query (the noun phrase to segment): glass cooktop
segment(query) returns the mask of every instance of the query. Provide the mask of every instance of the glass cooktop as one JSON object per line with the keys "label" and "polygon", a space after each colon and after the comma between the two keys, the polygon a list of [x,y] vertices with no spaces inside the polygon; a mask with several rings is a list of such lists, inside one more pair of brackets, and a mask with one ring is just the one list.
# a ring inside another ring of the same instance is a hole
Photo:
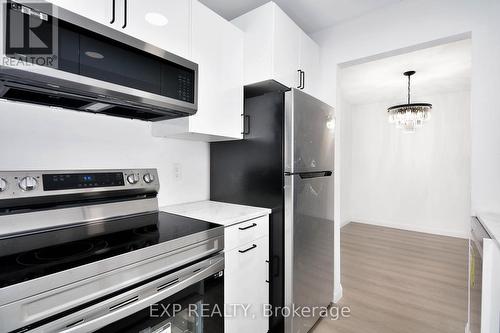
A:
{"label": "glass cooktop", "polygon": [[211,223],[162,212],[125,217],[77,226],[8,238],[0,239],[0,288],[90,263],[176,239],[222,226]]}

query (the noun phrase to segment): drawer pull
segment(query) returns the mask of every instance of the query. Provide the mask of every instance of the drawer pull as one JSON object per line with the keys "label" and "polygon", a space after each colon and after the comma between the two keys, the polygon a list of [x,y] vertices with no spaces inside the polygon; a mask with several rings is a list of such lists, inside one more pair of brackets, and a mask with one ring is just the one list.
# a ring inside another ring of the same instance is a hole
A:
{"label": "drawer pull", "polygon": [[257,246],[256,244],[253,244],[251,247],[245,250],[239,250],[240,253],[245,253],[250,251],[258,247]]}
{"label": "drawer pull", "polygon": [[254,223],[252,225],[245,227],[241,227],[238,229],[242,231],[246,230],[256,227],[257,225],[258,224]]}

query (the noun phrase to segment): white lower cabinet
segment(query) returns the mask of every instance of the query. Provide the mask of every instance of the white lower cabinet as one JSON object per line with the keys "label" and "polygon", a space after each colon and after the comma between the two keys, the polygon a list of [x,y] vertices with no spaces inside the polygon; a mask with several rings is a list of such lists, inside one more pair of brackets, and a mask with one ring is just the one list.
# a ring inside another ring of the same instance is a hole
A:
{"label": "white lower cabinet", "polygon": [[[268,333],[268,319],[265,315],[264,308],[269,302],[269,247],[268,224],[266,224],[267,229],[266,235],[262,236],[258,228],[258,225],[254,226],[252,221],[248,221],[237,225],[226,228],[225,237],[230,236],[235,237],[235,230],[242,234],[250,234],[254,233],[260,237],[252,240],[244,244],[240,244],[234,248],[225,250],[225,300],[227,317],[225,321],[225,332],[232,333]],[[268,223],[268,217],[265,217],[266,222]],[[239,239],[246,238],[245,236]]]}
{"label": "white lower cabinet", "polygon": [[497,240],[491,239],[484,239],[483,244],[483,260],[482,283],[482,294],[481,317],[481,333],[500,332],[500,249],[497,243]]}

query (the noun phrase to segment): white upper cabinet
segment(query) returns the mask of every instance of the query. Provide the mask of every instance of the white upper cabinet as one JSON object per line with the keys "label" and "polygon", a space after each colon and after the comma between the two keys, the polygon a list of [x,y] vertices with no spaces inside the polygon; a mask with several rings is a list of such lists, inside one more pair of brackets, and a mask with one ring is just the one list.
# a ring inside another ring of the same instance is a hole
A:
{"label": "white upper cabinet", "polygon": [[274,31],[273,52],[273,79],[289,87],[299,87],[299,78],[298,71],[300,68],[300,40],[301,30],[277,5],[273,4],[274,14],[274,26],[272,31]]}
{"label": "white upper cabinet", "polygon": [[150,0],[144,1],[132,0],[51,0],[54,4],[111,27],[170,52],[193,61],[199,65],[198,89],[198,111],[194,116],[153,123],[152,128],[153,136],[206,141],[218,141],[242,139],[243,89],[243,32],[196,0]]}
{"label": "white upper cabinet", "polygon": [[[159,47],[170,52],[185,58],[190,58],[191,54],[191,0],[149,0],[145,1],[135,0],[127,0],[127,21],[123,31],[132,36]],[[125,0],[115,0],[121,2]],[[117,16],[122,16],[125,14],[121,14]]]}
{"label": "white upper cabinet", "polygon": [[243,33],[232,24],[219,16],[197,0],[192,0],[192,54],[191,59],[199,65],[198,96],[198,110],[196,114],[188,117],[153,123],[153,135],[155,136],[204,141],[220,141],[242,139],[243,89]]}
{"label": "white upper cabinet", "polygon": [[144,1],[134,0],[49,0],[54,4],[105,25],[137,38],[180,56],[189,58],[191,54],[191,0],[147,0],[147,6]]}
{"label": "white upper cabinet", "polygon": [[217,136],[238,139],[242,139],[242,124],[241,115],[243,111],[243,33],[232,24],[216,14],[198,1],[193,1],[193,32],[192,57],[193,61],[199,64],[199,80],[198,111],[196,115],[190,118],[192,122],[192,131]]}
{"label": "white upper cabinet", "polygon": [[319,46],[305,33],[301,31],[300,34],[300,51],[299,68],[304,72],[303,74],[302,89],[306,92],[312,95],[316,95],[319,89],[320,72],[320,57]]}
{"label": "white upper cabinet", "polygon": [[123,10],[121,0],[116,0],[115,9],[113,9],[113,0],[47,0],[55,5],[63,8],[95,21],[110,26],[113,24],[118,24],[118,17]]}
{"label": "white upper cabinet", "polygon": [[244,63],[244,84],[248,85],[272,79],[290,88],[300,88],[311,94],[315,95],[318,83],[319,67],[319,46],[273,2],[269,2],[264,5],[233,20],[234,24],[245,32]]}

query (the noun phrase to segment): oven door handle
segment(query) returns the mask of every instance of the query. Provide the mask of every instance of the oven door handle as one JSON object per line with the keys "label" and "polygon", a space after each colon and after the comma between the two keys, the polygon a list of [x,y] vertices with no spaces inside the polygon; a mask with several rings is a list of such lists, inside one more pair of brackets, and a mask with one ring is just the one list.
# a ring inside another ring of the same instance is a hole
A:
{"label": "oven door handle", "polygon": [[159,279],[121,294],[52,322],[40,327],[41,331],[46,332],[62,332],[69,333],[94,331],[142,310],[171,296],[191,285],[195,284],[207,278],[224,270],[224,256],[221,254]]}

